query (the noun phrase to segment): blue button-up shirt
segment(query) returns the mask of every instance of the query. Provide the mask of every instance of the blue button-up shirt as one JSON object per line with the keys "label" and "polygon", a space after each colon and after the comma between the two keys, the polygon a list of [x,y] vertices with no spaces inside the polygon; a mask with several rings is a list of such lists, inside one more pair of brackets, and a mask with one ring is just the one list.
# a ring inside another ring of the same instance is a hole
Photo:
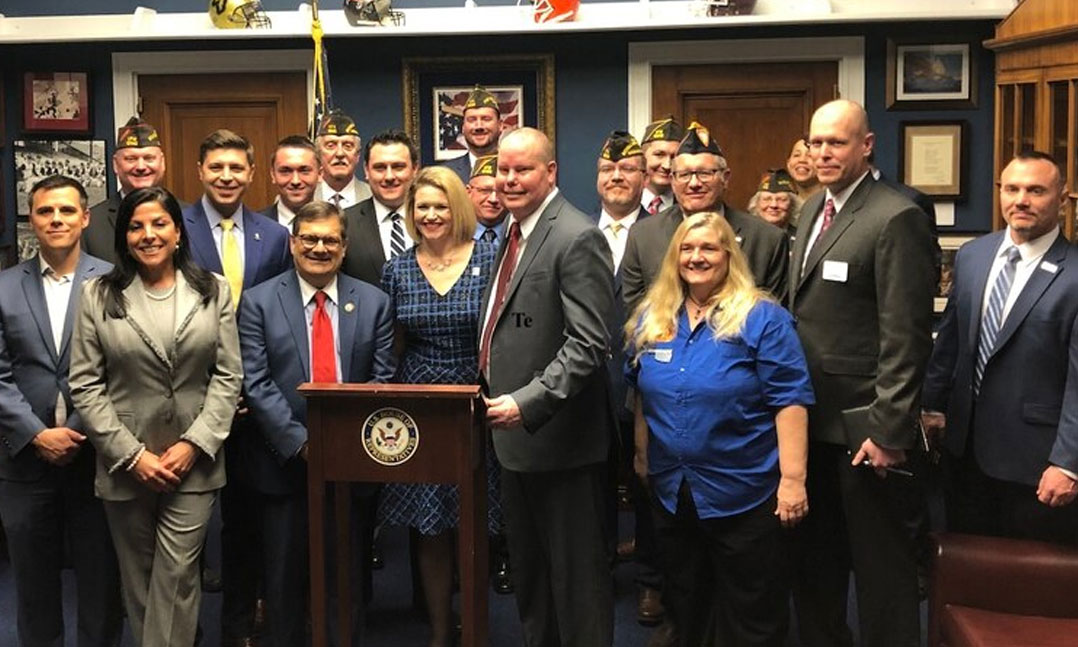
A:
{"label": "blue button-up shirt", "polygon": [[653,488],[664,507],[672,513],[676,511],[678,490],[683,480],[688,481],[700,519],[740,514],[761,504],[776,492],[780,474],[775,416],[785,406],[815,403],[806,361],[789,313],[775,303],[761,301],[752,308],[739,336],[715,340],[712,329],[704,322],[691,330],[685,310],[681,311],[674,340],[655,343],[640,354],[637,365],[629,363],[625,376],[641,393],[644,416],[649,428],[648,466]]}

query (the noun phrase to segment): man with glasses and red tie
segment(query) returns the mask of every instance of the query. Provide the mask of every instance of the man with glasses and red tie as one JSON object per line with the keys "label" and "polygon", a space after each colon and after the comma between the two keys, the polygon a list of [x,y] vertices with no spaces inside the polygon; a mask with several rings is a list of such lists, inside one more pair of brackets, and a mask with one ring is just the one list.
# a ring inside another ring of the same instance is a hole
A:
{"label": "man with glasses and red tie", "polygon": [[[292,647],[306,643],[307,598],[308,584],[306,457],[307,448],[306,403],[295,388],[303,382],[388,382],[396,371],[393,353],[393,313],[389,298],[381,290],[339,272],[348,242],[344,217],[334,206],[324,202],[312,202],[296,212],[290,244],[295,267],[245,293],[239,313],[241,346],[248,403],[260,437],[246,457],[258,491],[260,531],[264,539],[262,568],[267,606],[266,627],[261,644],[270,647]],[[362,508],[364,495],[373,496],[372,486],[353,489]],[[356,532],[358,538],[366,540],[367,532]],[[352,515],[361,523],[363,515]],[[367,564],[357,560],[361,569]]]}
{"label": "man with glasses and red tie", "polygon": [[642,221],[631,229],[621,267],[623,296],[628,312],[632,312],[654,280],[673,234],[685,216],[703,212],[715,212],[725,217],[733,229],[758,287],[766,290],[781,301],[785,296],[788,262],[788,241],[783,231],[745,212],[735,209],[723,202],[731,172],[722,150],[705,127],[693,121],[679,145],[672,167],[673,189],[677,204],[666,211]]}

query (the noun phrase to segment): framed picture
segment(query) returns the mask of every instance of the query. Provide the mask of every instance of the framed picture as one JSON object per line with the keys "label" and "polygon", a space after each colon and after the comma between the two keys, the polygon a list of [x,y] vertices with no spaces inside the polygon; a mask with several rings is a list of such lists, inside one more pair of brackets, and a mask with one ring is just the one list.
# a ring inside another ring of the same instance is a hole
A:
{"label": "framed picture", "polygon": [[107,176],[106,153],[106,144],[104,140],[18,140],[13,142],[15,173],[15,193],[18,216],[29,215],[27,200],[29,191],[37,181],[54,174],[66,175],[80,181],[87,192],[90,206],[102,201],[107,197],[106,180]]}
{"label": "framed picture", "polygon": [[942,253],[940,279],[934,301],[934,313],[942,313],[946,306],[952,288],[953,280],[954,261],[956,253],[961,246],[975,238],[975,236],[951,236],[946,235],[938,237]]}
{"label": "framed picture", "polygon": [[968,165],[965,153],[966,123],[962,121],[942,122],[902,122],[899,146],[899,169],[902,182],[917,189],[934,198],[944,198],[957,201],[965,199]]}
{"label": "framed picture", "polygon": [[972,109],[976,107],[976,67],[970,43],[943,44],[929,43],[898,43],[888,38],[887,45],[886,103],[889,110],[944,109]]}
{"label": "framed picture", "polygon": [[542,130],[554,141],[555,128],[554,55],[525,56],[406,58],[402,61],[404,122],[406,132],[413,138],[420,150],[421,163],[429,164],[463,155],[468,152],[461,133],[463,105],[469,92],[478,84],[492,92],[498,100],[501,110],[503,132],[522,126],[531,126]]}
{"label": "framed picture", "polygon": [[89,133],[91,128],[90,115],[90,90],[88,74],[79,72],[71,73],[39,73],[27,72],[24,77],[23,127],[26,132],[84,134]]}

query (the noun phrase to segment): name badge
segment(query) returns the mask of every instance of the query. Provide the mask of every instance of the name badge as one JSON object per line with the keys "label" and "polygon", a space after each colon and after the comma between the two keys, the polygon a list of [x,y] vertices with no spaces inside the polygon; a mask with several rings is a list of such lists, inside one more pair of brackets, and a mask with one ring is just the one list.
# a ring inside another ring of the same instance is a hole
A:
{"label": "name badge", "polygon": [[1042,261],[1039,268],[1050,273],[1054,274],[1058,271],[1058,266],[1050,262],[1046,261]]}
{"label": "name badge", "polygon": [[654,349],[652,352],[654,357],[657,362],[663,363],[667,363],[671,362],[673,353],[672,349],[667,348],[665,349]]}
{"label": "name badge", "polygon": [[846,282],[848,279],[848,263],[841,261],[825,260],[823,263],[822,278],[827,281]]}

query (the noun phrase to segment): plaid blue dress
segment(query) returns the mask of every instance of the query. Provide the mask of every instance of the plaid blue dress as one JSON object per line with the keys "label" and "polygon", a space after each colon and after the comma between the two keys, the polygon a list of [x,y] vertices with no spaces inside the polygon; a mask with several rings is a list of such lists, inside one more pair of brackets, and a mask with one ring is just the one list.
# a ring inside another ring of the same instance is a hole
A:
{"label": "plaid blue dress", "polygon": [[[478,384],[478,361],[477,344],[482,295],[495,263],[494,246],[476,243],[469,263],[458,280],[445,295],[440,295],[427,280],[418,263],[415,246],[388,262],[384,268],[382,286],[395,305],[397,322],[404,332],[405,348],[395,379],[399,383],[432,384]],[[456,526],[459,519],[459,496],[456,486],[441,484],[418,484],[392,483],[383,488],[379,514],[382,521],[389,524],[412,526],[425,535],[438,534]],[[499,469],[492,450],[488,445],[488,526],[493,534],[501,528],[501,519],[498,489]]]}

